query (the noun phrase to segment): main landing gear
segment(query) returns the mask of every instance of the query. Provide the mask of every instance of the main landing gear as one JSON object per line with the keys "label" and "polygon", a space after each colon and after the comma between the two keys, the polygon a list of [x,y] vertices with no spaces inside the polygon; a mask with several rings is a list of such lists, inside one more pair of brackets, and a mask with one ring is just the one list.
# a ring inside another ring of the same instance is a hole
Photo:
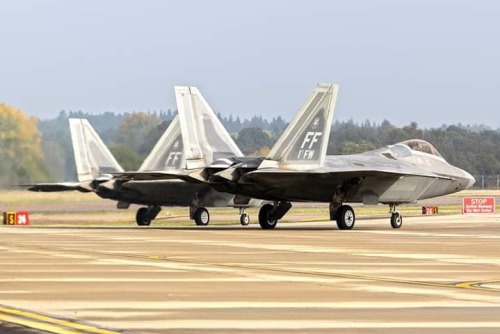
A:
{"label": "main landing gear", "polygon": [[204,207],[190,207],[190,218],[194,220],[197,226],[206,226],[209,224],[210,220],[210,215],[208,210]]}
{"label": "main landing gear", "polygon": [[289,202],[276,202],[273,204],[266,204],[262,206],[259,212],[259,223],[262,229],[273,229],[276,227],[278,220],[282,218],[290,209],[293,205]]}
{"label": "main landing gear", "polygon": [[338,208],[336,218],[337,225],[339,229],[344,230],[349,230],[353,228],[355,224],[355,215],[354,211],[352,207],[348,205],[343,205]]}
{"label": "main landing gear", "polygon": [[149,206],[147,207],[143,207],[139,208],[136,214],[136,219],[137,225],[142,226],[149,226],[152,220],[154,220],[158,214],[161,210],[161,206]]}
{"label": "main landing gear", "polygon": [[354,211],[352,207],[348,205],[343,205],[337,202],[330,202],[330,220],[336,220],[337,225],[340,230],[349,230],[353,228],[355,223],[355,215]]}

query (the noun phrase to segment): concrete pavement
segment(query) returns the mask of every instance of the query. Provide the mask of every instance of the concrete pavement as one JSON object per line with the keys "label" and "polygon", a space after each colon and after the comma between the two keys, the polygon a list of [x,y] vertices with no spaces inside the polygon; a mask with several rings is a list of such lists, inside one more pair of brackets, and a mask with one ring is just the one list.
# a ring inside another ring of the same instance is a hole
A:
{"label": "concrete pavement", "polygon": [[[421,333],[424,328],[426,332],[453,333],[498,333],[500,329],[500,215],[480,216],[428,216],[407,218],[400,230],[391,229],[388,219],[359,219],[353,231],[339,231],[333,222],[281,223],[276,230],[262,230],[253,224],[247,227],[157,228],[0,227],[0,305],[0,322],[12,323],[5,317],[20,317],[26,321],[43,322],[40,318],[45,315],[46,324],[81,333],[154,333],[249,332],[304,333]],[[56,333],[52,328],[41,330]]]}

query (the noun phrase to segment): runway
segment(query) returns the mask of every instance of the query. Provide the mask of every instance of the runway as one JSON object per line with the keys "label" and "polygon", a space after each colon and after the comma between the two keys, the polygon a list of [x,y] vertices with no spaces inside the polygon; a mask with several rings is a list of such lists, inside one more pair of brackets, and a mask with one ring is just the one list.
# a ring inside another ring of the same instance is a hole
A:
{"label": "runway", "polygon": [[245,333],[257,332],[294,333],[419,333],[423,331],[445,333],[500,333],[500,215],[468,216],[405,217],[404,226],[398,230],[392,229],[387,219],[359,219],[353,231],[339,231],[333,222],[281,223],[275,230],[262,230],[254,224],[247,227],[167,228],[0,227],[0,323],[34,328],[33,332],[66,333]]}

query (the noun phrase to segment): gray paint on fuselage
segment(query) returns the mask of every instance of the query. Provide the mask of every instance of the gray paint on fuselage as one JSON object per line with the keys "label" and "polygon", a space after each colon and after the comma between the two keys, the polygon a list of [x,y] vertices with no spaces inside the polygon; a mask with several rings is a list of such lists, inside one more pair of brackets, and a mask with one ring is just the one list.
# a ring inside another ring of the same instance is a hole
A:
{"label": "gray paint on fuselage", "polygon": [[407,203],[422,199],[448,194],[464,189],[470,186],[474,179],[466,172],[449,164],[440,157],[413,151],[406,147],[396,144],[377,150],[359,154],[326,156],[324,167],[307,171],[300,171],[275,168],[266,168],[252,171],[243,176],[231,191],[265,200],[286,201],[310,201],[327,202],[331,201],[336,189],[346,183],[352,183],[346,195],[345,202],[363,202],[373,204],[375,200],[381,203]]}
{"label": "gray paint on fuselage", "polygon": [[120,186],[118,190],[120,198],[116,200],[124,200],[130,203],[150,205],[169,206],[190,206],[196,204],[196,206],[218,207],[225,206],[232,199],[233,195],[216,191],[206,183],[190,183],[178,180],[158,180],[156,181],[129,181]]}

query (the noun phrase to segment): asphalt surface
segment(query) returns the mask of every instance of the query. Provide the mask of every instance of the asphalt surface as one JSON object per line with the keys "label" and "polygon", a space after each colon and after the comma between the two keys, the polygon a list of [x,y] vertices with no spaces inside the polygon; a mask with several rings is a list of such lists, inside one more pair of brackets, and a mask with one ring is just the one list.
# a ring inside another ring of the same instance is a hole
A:
{"label": "asphalt surface", "polygon": [[134,228],[20,227],[0,226],[0,333],[23,333],[22,328],[33,328],[30,333],[100,333],[250,333],[254,332],[299,333],[494,333],[500,333],[500,215],[470,216],[407,217],[401,230],[391,229],[388,219],[359,219],[352,231],[339,231],[332,222],[283,223],[274,230],[262,230],[253,224],[247,227],[167,228]]}

